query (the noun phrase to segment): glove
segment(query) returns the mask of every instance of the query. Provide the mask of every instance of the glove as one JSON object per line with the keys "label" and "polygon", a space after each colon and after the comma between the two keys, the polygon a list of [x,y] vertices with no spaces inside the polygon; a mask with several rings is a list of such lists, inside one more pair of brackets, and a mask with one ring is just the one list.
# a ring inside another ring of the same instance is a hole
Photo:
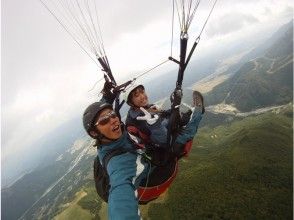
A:
{"label": "glove", "polygon": [[146,115],[144,116],[139,116],[135,119],[140,120],[146,120],[146,121],[149,125],[153,125],[158,119],[159,117],[156,113],[153,118],[152,115],[146,110],[142,107],[140,107],[140,110],[144,112],[143,113]]}
{"label": "glove", "polygon": [[104,97],[107,101],[109,103],[113,103],[114,99],[115,99],[117,94],[115,93],[114,89],[115,87],[113,83],[109,81],[105,81],[104,86],[102,92],[102,93]]}
{"label": "glove", "polygon": [[182,90],[180,89],[175,89],[173,93],[172,94],[171,93],[170,100],[173,106],[177,106],[180,105],[182,96]]}

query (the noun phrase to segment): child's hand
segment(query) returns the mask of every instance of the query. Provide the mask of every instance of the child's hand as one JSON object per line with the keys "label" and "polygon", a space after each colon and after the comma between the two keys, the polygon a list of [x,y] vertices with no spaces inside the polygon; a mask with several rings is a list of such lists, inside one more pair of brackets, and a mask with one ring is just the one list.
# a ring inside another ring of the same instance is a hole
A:
{"label": "child's hand", "polygon": [[155,105],[153,105],[147,110],[150,112],[155,113],[159,113],[161,111],[159,107],[158,106],[154,104]]}

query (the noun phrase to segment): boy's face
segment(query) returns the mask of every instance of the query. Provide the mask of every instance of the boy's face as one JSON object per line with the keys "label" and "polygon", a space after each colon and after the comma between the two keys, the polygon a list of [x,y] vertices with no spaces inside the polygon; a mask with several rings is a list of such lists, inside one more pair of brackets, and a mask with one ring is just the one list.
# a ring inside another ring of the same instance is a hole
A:
{"label": "boy's face", "polygon": [[141,87],[136,88],[134,91],[132,91],[130,95],[131,95],[131,102],[137,107],[146,107],[144,106],[148,105],[148,99],[147,94],[146,94],[144,89]]}
{"label": "boy's face", "polygon": [[121,124],[119,118],[112,109],[105,109],[103,110],[102,110],[98,117],[96,121],[96,127],[99,131],[102,134],[106,137],[110,139],[117,139],[121,137],[122,133],[121,127],[120,124]]}

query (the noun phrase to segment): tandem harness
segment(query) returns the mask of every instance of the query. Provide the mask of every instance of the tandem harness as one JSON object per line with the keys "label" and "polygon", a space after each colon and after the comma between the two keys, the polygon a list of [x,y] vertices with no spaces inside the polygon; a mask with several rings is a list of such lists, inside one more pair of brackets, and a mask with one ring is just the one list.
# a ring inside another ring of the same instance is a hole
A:
{"label": "tandem harness", "polygon": [[[146,204],[151,201],[159,197],[163,193],[164,193],[171,184],[176,176],[178,169],[178,160],[174,157],[170,157],[167,163],[160,166],[150,165],[154,167],[148,178],[144,179],[140,184],[137,190],[138,192],[139,204]],[[105,202],[108,202],[109,191],[110,187],[109,176],[106,169],[107,165],[111,158],[125,153],[136,153],[136,150],[128,150],[121,148],[119,148],[109,152],[103,159],[102,165],[97,155],[94,161],[94,173],[95,187],[98,194]],[[165,152],[154,152],[154,154],[159,154],[161,155]],[[161,151],[164,149],[157,148]]]}

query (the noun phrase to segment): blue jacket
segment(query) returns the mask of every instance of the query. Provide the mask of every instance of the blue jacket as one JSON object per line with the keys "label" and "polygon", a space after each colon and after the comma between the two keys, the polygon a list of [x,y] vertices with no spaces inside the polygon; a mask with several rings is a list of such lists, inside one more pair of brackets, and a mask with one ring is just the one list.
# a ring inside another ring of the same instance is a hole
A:
{"label": "blue jacket", "polygon": [[[126,120],[126,126],[133,125],[143,132],[147,135],[149,136],[151,142],[160,146],[165,146],[167,141],[168,121],[170,121],[166,118],[160,116],[158,120],[152,125],[150,125],[145,121],[136,120],[138,116],[144,116],[144,113],[140,110],[135,110],[135,109],[131,107],[128,112]],[[151,113],[149,114],[153,115],[156,113]]]}
{"label": "blue jacket", "polygon": [[[156,144],[160,146],[166,146],[168,129],[169,118],[163,117],[159,114],[159,119],[154,124],[150,125],[146,121],[142,121],[135,119],[139,116],[143,116],[145,114],[139,110],[135,110],[134,108],[130,108],[126,120],[126,126],[132,125],[136,127],[143,132],[149,136],[151,142]],[[187,124],[181,131],[176,140],[176,143],[185,144],[187,141],[192,140],[196,133],[200,122],[202,118],[202,112],[201,114],[202,109],[198,107],[195,107],[189,122]],[[151,113],[152,116],[156,113]]]}
{"label": "blue jacket", "polygon": [[[111,187],[109,191],[108,206],[108,215],[109,219],[118,220],[133,220],[140,219],[140,214],[137,195],[137,190],[141,181],[146,178],[151,168],[149,163],[144,160],[141,155],[128,152],[126,153],[112,157],[109,161],[106,168],[110,179],[110,183]],[[135,149],[135,144],[130,139],[128,134],[125,130],[119,139],[108,144],[101,144],[98,150],[98,156],[101,162],[106,154],[116,148]],[[193,113],[190,121],[177,138],[176,142],[183,144],[192,139],[196,133],[200,121],[202,117],[201,111],[200,110]],[[159,127],[164,125],[162,123]]]}
{"label": "blue jacket", "polygon": [[[139,154],[127,152],[127,153],[112,157],[109,161],[106,168],[109,175],[111,188],[110,187],[108,202],[108,215],[109,219],[118,220],[116,219],[127,220],[140,219],[139,207],[138,206],[137,189],[140,183],[147,175],[148,171],[150,168],[149,164],[145,162]],[[98,155],[101,162],[106,153],[116,148],[122,147],[126,149],[134,149],[133,143],[130,141],[126,132],[124,132],[122,136],[117,140],[109,144],[102,144],[98,151]]]}

